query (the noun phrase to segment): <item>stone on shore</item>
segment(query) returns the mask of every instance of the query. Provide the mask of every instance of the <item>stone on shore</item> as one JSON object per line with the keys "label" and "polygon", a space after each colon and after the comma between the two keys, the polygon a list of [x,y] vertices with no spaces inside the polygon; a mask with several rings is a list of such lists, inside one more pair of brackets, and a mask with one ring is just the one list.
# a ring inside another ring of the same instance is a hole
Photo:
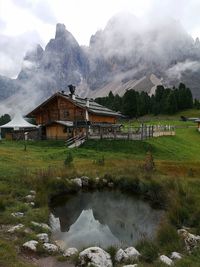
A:
{"label": "stone on shore", "polygon": [[69,248],[65,250],[63,254],[64,257],[70,257],[74,255],[78,254],[78,250],[75,248]]}
{"label": "stone on shore", "polygon": [[23,248],[36,252],[37,248],[38,241],[34,240],[29,240],[31,241],[26,242],[23,244]]}
{"label": "stone on shore", "polygon": [[173,265],[173,261],[168,257],[164,255],[161,255],[159,258],[161,262],[165,263],[167,265],[172,266]]}
{"label": "stone on shore", "polygon": [[102,249],[98,247],[90,247],[86,249],[79,254],[80,266],[89,266],[91,265],[97,267],[112,267],[112,263],[110,255],[105,251]]}

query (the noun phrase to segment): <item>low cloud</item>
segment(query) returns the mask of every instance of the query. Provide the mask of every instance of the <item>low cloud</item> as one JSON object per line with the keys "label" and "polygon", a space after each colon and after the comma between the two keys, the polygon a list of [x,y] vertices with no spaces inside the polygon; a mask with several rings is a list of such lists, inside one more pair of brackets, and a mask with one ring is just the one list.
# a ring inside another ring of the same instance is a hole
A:
{"label": "low cloud", "polygon": [[7,77],[13,78],[17,76],[21,69],[22,61],[23,63],[23,58],[28,50],[34,45],[32,44],[41,43],[41,40],[39,35],[35,32],[27,32],[23,34],[23,35],[10,37],[4,35],[0,35],[0,74]]}
{"label": "low cloud", "polygon": [[166,73],[168,77],[172,79],[176,79],[181,80],[182,76],[182,73],[188,70],[190,70],[195,71],[200,70],[200,62],[198,61],[191,61],[187,60],[184,62],[180,62],[175,65],[172,67],[168,69]]}

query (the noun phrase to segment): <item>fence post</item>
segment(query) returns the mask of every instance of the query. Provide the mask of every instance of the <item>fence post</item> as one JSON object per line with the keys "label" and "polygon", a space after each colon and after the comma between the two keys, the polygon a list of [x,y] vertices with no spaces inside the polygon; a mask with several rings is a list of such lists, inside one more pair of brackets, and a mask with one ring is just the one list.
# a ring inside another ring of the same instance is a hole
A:
{"label": "fence post", "polygon": [[114,138],[116,141],[116,128],[114,128]]}
{"label": "fence post", "polygon": [[100,125],[100,139],[103,139],[102,128]]}
{"label": "fence post", "polygon": [[143,140],[143,123],[140,128],[141,128],[141,140]]}

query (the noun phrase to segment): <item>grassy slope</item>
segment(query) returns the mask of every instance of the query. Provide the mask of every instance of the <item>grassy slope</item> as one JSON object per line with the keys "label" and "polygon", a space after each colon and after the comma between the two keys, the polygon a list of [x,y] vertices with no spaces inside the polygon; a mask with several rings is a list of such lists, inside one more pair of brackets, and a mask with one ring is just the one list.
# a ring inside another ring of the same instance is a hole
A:
{"label": "grassy slope", "polygon": [[[200,191],[199,187],[200,169],[200,135],[195,128],[180,128],[176,130],[176,136],[172,137],[161,137],[144,141],[110,141],[106,140],[98,141],[87,141],[81,148],[70,150],[74,158],[74,162],[71,168],[66,167],[63,163],[69,151],[64,145],[64,142],[59,141],[28,142],[27,151],[24,151],[24,142],[10,142],[6,141],[0,142],[0,210],[5,203],[7,208],[0,220],[2,222],[7,222],[14,223],[14,220],[10,222],[10,212],[16,211],[17,207],[21,206],[20,198],[28,193],[30,189],[34,189],[34,177],[39,175],[44,172],[46,174],[55,172],[55,176],[75,175],[84,174],[91,176],[99,176],[106,173],[114,175],[122,175],[133,176],[136,170],[136,166],[140,165],[143,161],[148,150],[152,151],[156,163],[156,167],[159,173],[170,175],[179,179],[184,187],[188,189],[188,194],[192,194],[196,202],[200,203]],[[48,213],[45,206],[41,211],[36,209],[32,210],[27,210],[27,220],[39,218],[44,221]],[[14,247],[9,244],[9,250],[12,251],[13,256],[6,266],[23,266],[21,263],[13,265],[13,262],[17,261],[17,256]],[[2,248],[4,252],[4,258],[0,261],[0,265],[6,263],[6,248],[8,244],[1,235],[0,249]],[[100,158],[105,157],[105,165],[101,166],[95,163]],[[188,259],[189,265],[179,265],[182,266],[198,266],[193,264],[195,260]],[[173,116],[169,123],[177,125],[177,121]],[[185,126],[185,122],[178,122],[180,126]],[[150,123],[156,123],[155,117]],[[1,205],[1,197],[4,201]],[[24,205],[23,209],[28,209]],[[167,122],[163,121],[164,125]]]}

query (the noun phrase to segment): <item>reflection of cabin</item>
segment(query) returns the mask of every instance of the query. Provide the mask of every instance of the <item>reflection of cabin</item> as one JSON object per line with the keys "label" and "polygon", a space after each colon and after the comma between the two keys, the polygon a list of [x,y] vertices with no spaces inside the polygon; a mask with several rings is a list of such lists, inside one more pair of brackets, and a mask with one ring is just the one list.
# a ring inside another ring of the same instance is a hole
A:
{"label": "reflection of cabin", "polygon": [[43,137],[50,139],[64,139],[76,136],[80,136],[92,131],[110,131],[114,127],[116,127],[117,118],[122,115],[103,106],[102,106],[90,99],[81,98],[72,93],[68,95],[64,91],[56,93],[28,114],[26,115],[29,117],[34,117],[37,124],[42,125],[42,133]]}

